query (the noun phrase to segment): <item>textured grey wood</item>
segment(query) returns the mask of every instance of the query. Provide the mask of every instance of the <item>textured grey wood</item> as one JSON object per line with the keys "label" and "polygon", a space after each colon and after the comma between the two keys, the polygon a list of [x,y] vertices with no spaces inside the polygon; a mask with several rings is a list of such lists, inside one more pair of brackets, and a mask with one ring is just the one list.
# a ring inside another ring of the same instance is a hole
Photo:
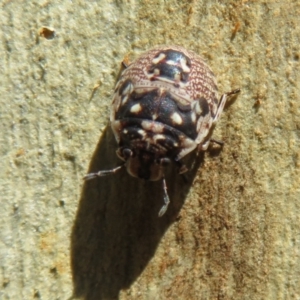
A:
{"label": "textured grey wood", "polygon": [[[70,297],[88,299],[233,299],[300,299],[300,219],[300,176],[299,135],[300,125],[299,73],[300,1],[205,1],[133,1],[7,1],[0,2],[0,87],[1,93],[0,120],[1,124],[0,139],[1,168],[0,181],[0,282],[0,299],[66,299]],[[243,92],[222,116],[214,136],[226,141],[224,149],[218,154],[211,152],[199,158],[186,183],[178,175],[167,174],[172,203],[166,215],[159,220],[156,215],[161,205],[161,183],[144,183],[129,177],[125,172],[83,184],[81,177],[88,171],[116,166],[115,143],[107,124],[112,93],[122,59],[127,55],[132,59],[142,52],[157,44],[180,44],[202,55],[216,73],[221,94],[239,86]],[[56,36],[50,40],[38,35],[42,25],[55,28]],[[90,101],[93,88],[97,81],[100,85]]]}

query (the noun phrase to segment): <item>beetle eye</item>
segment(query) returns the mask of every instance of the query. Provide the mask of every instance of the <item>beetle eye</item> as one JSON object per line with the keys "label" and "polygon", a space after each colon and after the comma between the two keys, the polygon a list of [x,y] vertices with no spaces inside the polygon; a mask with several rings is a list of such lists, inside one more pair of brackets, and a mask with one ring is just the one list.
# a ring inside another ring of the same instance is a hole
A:
{"label": "beetle eye", "polygon": [[126,160],[133,156],[133,154],[132,150],[128,148],[124,148],[122,151],[122,155],[125,160]]}
{"label": "beetle eye", "polygon": [[168,158],[162,158],[158,160],[158,163],[163,166],[166,166],[170,164],[171,162],[172,161]]}

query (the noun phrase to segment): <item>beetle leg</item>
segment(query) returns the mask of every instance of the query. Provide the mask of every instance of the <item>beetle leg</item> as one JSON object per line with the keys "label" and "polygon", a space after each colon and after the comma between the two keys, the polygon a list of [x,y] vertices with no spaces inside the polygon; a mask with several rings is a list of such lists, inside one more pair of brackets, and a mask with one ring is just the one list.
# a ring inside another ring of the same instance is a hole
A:
{"label": "beetle leg", "polygon": [[213,120],[213,125],[215,125],[219,119],[222,112],[226,103],[228,97],[239,93],[240,91],[240,89],[236,89],[232,91],[224,94],[222,95],[220,100],[219,103],[216,114]]}
{"label": "beetle leg", "polygon": [[179,174],[183,174],[188,171],[188,169],[185,164],[180,161],[176,160],[174,161],[175,163],[178,167],[179,168],[178,171]]}
{"label": "beetle leg", "polygon": [[163,178],[163,184],[164,200],[164,204],[161,208],[158,215],[160,217],[164,215],[167,210],[168,206],[170,202],[169,197],[167,191],[167,187],[166,182],[164,176]]}
{"label": "beetle leg", "polygon": [[124,165],[123,163],[122,165],[110,170],[104,170],[93,173],[90,173],[84,176],[83,179],[86,180],[90,180],[95,178],[98,177],[106,176],[107,175],[116,173],[117,171],[121,169]]}
{"label": "beetle leg", "polygon": [[206,151],[207,150],[210,143],[211,139],[209,139],[203,144],[199,144],[198,149],[198,151]]}
{"label": "beetle leg", "polygon": [[128,66],[128,64],[124,61],[122,61],[122,65],[125,70]]}
{"label": "beetle leg", "polygon": [[218,146],[223,146],[225,142],[224,141],[212,138],[209,140],[214,143],[220,145]]}

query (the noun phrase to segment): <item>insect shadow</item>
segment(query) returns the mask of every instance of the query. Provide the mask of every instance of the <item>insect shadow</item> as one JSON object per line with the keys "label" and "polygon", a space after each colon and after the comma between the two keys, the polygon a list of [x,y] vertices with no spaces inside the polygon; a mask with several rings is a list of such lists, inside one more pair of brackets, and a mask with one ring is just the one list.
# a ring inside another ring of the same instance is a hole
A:
{"label": "insect shadow", "polygon": [[[143,271],[155,253],[161,239],[170,225],[178,219],[178,215],[198,169],[203,160],[203,156],[199,156],[195,161],[195,157],[190,157],[190,161],[194,161],[192,168],[184,177],[178,174],[175,167],[169,169],[166,174],[169,195],[171,202],[165,215],[159,218],[158,213],[163,204],[162,181],[153,182],[140,180],[132,177],[123,168],[115,174],[110,175],[85,182],[83,187],[75,222],[73,227],[71,239],[71,264],[73,276],[74,291],[73,296],[91,300],[96,299],[117,299],[120,291],[129,287]],[[101,139],[94,152],[88,172],[111,169],[121,163],[115,153],[117,146],[111,129],[107,126]]]}

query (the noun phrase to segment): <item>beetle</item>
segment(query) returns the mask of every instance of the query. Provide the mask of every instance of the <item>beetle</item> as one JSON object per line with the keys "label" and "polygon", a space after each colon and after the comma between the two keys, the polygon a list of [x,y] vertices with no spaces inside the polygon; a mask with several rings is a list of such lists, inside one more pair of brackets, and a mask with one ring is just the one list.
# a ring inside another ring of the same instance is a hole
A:
{"label": "beetle", "polygon": [[83,179],[88,180],[114,173],[125,167],[131,176],[152,181],[162,180],[164,196],[164,204],[159,212],[159,216],[163,215],[166,211],[170,202],[164,173],[166,165],[174,163],[178,166],[180,175],[187,171],[187,167],[180,160],[196,148],[200,151],[206,151],[211,141],[219,142],[211,138],[212,132],[222,112],[228,97],[239,93],[241,89],[236,89],[228,93],[223,94],[219,101],[217,84],[214,74],[202,58],[193,52],[179,46],[159,46],[147,51],[130,64],[125,66],[116,85],[113,98],[110,117],[110,124],[118,145],[117,156],[124,162],[119,166],[110,170],[104,170],[87,174]]}

